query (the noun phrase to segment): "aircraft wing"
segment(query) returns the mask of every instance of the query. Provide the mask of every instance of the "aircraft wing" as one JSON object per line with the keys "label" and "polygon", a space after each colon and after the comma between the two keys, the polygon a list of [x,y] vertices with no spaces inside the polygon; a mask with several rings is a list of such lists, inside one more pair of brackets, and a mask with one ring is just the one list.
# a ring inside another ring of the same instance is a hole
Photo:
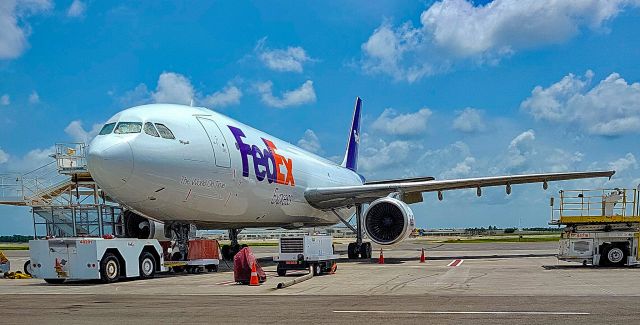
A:
{"label": "aircraft wing", "polygon": [[593,171],[591,172],[575,172],[500,176],[447,180],[429,180],[417,181],[413,179],[399,180],[392,182],[373,183],[361,185],[315,188],[310,188],[305,191],[305,199],[313,206],[320,209],[330,209],[364,203],[369,203],[379,198],[384,197],[392,193],[402,193],[406,203],[422,202],[421,192],[439,192],[443,191],[470,188],[476,188],[481,195],[481,187],[505,186],[508,195],[511,191],[511,185],[530,183],[544,183],[543,187],[547,189],[547,182],[555,181],[602,177],[611,178],[616,171]]}

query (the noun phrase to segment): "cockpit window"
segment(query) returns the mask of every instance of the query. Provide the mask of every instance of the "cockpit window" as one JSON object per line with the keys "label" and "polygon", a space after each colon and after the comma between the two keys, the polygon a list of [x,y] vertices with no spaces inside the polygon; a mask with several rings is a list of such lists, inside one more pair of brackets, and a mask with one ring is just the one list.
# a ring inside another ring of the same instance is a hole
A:
{"label": "cockpit window", "polygon": [[147,121],[144,125],[143,129],[145,133],[154,137],[160,137],[160,136],[156,130],[152,123],[148,122]]}
{"label": "cockpit window", "polygon": [[142,123],[140,122],[119,122],[114,132],[116,134],[125,134],[136,133],[140,133],[142,129]]}
{"label": "cockpit window", "polygon": [[109,123],[104,125],[99,134],[100,135],[105,135],[110,134],[113,130],[116,124],[115,122],[113,123]]}
{"label": "cockpit window", "polygon": [[162,138],[169,139],[175,139],[175,137],[171,131],[163,124],[157,123],[155,123],[155,125],[159,133],[162,137]]}

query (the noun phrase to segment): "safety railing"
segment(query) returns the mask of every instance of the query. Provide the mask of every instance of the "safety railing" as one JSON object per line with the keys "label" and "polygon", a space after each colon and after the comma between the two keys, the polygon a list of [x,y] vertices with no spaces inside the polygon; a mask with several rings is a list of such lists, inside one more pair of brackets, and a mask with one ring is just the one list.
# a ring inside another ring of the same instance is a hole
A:
{"label": "safety railing", "polygon": [[58,172],[62,174],[72,174],[87,171],[86,152],[87,147],[85,143],[60,143],[56,144],[56,151],[55,156]]}
{"label": "safety railing", "polygon": [[613,189],[583,190],[563,190],[559,192],[559,197],[557,201],[553,197],[551,200],[551,207],[552,221],[557,221],[564,217],[596,217],[600,216],[605,217],[638,217],[640,214],[638,203],[640,194],[637,189],[623,189],[615,188]]}

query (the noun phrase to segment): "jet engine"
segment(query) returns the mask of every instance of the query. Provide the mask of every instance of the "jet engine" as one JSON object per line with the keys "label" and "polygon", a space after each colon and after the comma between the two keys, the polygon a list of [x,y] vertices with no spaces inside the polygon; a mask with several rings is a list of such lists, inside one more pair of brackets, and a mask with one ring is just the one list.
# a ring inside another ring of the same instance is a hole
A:
{"label": "jet engine", "polygon": [[131,211],[128,210],[124,212],[124,229],[126,238],[151,239],[166,239],[164,235],[164,224],[139,215]]}
{"label": "jet engine", "polygon": [[364,228],[369,238],[374,242],[381,245],[390,245],[395,244],[405,239],[411,234],[415,227],[415,221],[412,211],[407,204],[397,199],[389,197],[385,197],[376,200],[370,204],[364,214]]}

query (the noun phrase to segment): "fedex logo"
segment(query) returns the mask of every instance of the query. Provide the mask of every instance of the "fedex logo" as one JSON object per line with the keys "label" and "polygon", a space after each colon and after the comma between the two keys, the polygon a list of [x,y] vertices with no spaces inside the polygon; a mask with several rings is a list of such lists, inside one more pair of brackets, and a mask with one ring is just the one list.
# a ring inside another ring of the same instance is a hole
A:
{"label": "fedex logo", "polygon": [[[247,138],[241,129],[228,125],[229,128],[235,138],[241,157],[243,169],[243,177],[249,177],[249,166],[248,157],[251,156],[253,161],[253,167],[257,181],[263,181],[266,177],[269,183],[275,182],[281,184],[295,186],[295,181],[293,175],[292,160],[285,157],[277,153],[277,149],[274,143],[269,140],[261,138],[267,148],[262,150],[256,145],[250,145],[243,142],[243,138]],[[284,167],[285,173],[282,172],[281,167]]]}

